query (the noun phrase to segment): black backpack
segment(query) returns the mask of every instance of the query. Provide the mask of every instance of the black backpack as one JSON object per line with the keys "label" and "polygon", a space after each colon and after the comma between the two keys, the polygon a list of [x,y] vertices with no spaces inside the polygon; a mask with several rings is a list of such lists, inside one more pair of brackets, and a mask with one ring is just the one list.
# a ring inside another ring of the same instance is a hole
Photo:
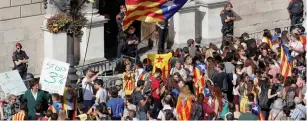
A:
{"label": "black backpack", "polygon": [[81,80],[79,82],[81,83],[77,84],[76,93],[77,91],[77,101],[78,103],[82,103],[84,100],[83,99],[84,91],[85,91],[82,87],[82,80],[86,77],[82,77],[78,80]]}
{"label": "black backpack", "polygon": [[302,14],[304,10],[304,4],[302,0],[295,0],[291,9],[291,13],[294,14]]}

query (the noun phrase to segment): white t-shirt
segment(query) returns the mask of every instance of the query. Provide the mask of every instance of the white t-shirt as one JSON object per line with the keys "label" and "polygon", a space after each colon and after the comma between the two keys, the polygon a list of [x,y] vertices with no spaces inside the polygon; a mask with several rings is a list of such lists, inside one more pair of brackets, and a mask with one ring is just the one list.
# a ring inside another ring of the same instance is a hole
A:
{"label": "white t-shirt", "polygon": [[[303,48],[303,44],[301,42],[297,41],[290,41],[289,46],[293,48]],[[292,50],[291,56],[295,57],[296,56],[300,53],[293,51]]]}
{"label": "white t-shirt", "polygon": [[164,110],[173,110],[173,113],[175,117],[177,117],[177,113],[176,110],[169,105],[164,105],[162,110],[160,110],[158,115],[157,119],[159,119],[163,121],[165,121],[165,115]]}
{"label": "white t-shirt", "polygon": [[104,88],[100,88],[96,93],[96,98],[99,98],[99,103],[103,103],[102,102],[106,103],[107,96],[107,92]]}
{"label": "white t-shirt", "polygon": [[82,87],[84,91],[83,98],[85,100],[92,100],[93,98],[93,89],[91,85],[87,84],[86,85],[87,78],[84,78],[82,81]]}

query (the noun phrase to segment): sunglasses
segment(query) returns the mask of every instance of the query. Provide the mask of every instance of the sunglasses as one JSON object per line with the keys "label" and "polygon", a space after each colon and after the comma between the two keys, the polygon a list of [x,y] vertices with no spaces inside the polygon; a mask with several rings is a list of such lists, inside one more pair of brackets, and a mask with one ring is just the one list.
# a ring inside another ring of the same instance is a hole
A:
{"label": "sunglasses", "polygon": [[117,87],[121,87],[121,85],[116,85]]}
{"label": "sunglasses", "polygon": [[21,48],[16,48],[19,49]]}

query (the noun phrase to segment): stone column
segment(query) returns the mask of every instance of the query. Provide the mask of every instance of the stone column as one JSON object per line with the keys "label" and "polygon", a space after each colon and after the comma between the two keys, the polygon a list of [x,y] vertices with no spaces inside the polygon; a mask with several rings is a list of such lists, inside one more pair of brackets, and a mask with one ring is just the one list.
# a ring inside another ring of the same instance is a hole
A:
{"label": "stone column", "polygon": [[188,39],[195,39],[196,37],[196,31],[195,26],[196,18],[195,20],[196,11],[198,6],[196,6],[195,2],[187,2],[173,17],[171,21],[172,23],[170,24],[169,33],[170,40],[174,40],[174,43],[177,44],[184,44],[186,43]]}
{"label": "stone column", "polygon": [[59,9],[54,5],[49,3],[50,0],[48,0],[48,2],[46,12],[45,19],[42,26],[42,30],[44,31],[44,52],[45,57],[57,60],[64,62],[66,62],[67,58],[67,36],[66,32],[60,32],[56,34],[52,33],[50,33],[47,29],[47,19],[55,15],[56,14],[60,13]]}
{"label": "stone column", "polygon": [[222,41],[217,41],[215,40],[219,40],[223,37],[222,36],[221,30],[222,26],[220,15],[221,10],[223,10],[224,6],[228,0],[193,0],[195,1],[190,1],[185,4],[173,17],[171,20],[170,25],[169,38],[170,40],[174,40],[174,44],[179,45],[180,47],[184,45],[185,46],[188,39],[203,39],[202,44],[206,45],[207,44],[211,42],[218,43]]}
{"label": "stone column", "polygon": [[201,22],[199,27],[201,27],[201,32],[202,40],[205,40],[201,42],[206,45],[210,43],[211,42],[216,44],[221,43],[222,33],[221,34],[222,25],[220,16],[220,12],[223,10],[225,5],[228,0],[198,0],[200,6],[198,12],[198,20]]}
{"label": "stone column", "polygon": [[82,30],[84,33],[81,40],[80,47],[80,63],[78,64],[82,65],[85,57],[85,63],[90,63],[104,60],[105,59],[104,54],[105,56],[104,34],[104,23],[107,23],[108,19],[107,19],[99,14],[97,9],[93,8],[93,4],[91,3],[87,4],[86,3],[85,11],[84,11],[86,19],[88,20],[86,25]]}

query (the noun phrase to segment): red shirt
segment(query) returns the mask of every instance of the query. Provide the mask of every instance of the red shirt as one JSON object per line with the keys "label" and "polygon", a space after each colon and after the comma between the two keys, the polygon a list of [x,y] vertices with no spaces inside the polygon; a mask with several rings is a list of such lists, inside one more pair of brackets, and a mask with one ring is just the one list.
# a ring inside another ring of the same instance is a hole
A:
{"label": "red shirt", "polygon": [[160,95],[156,93],[156,89],[160,88],[160,84],[159,79],[158,81],[155,77],[151,76],[153,77],[150,77],[150,79],[152,82],[151,88],[152,90],[152,95],[155,100],[160,100]]}

